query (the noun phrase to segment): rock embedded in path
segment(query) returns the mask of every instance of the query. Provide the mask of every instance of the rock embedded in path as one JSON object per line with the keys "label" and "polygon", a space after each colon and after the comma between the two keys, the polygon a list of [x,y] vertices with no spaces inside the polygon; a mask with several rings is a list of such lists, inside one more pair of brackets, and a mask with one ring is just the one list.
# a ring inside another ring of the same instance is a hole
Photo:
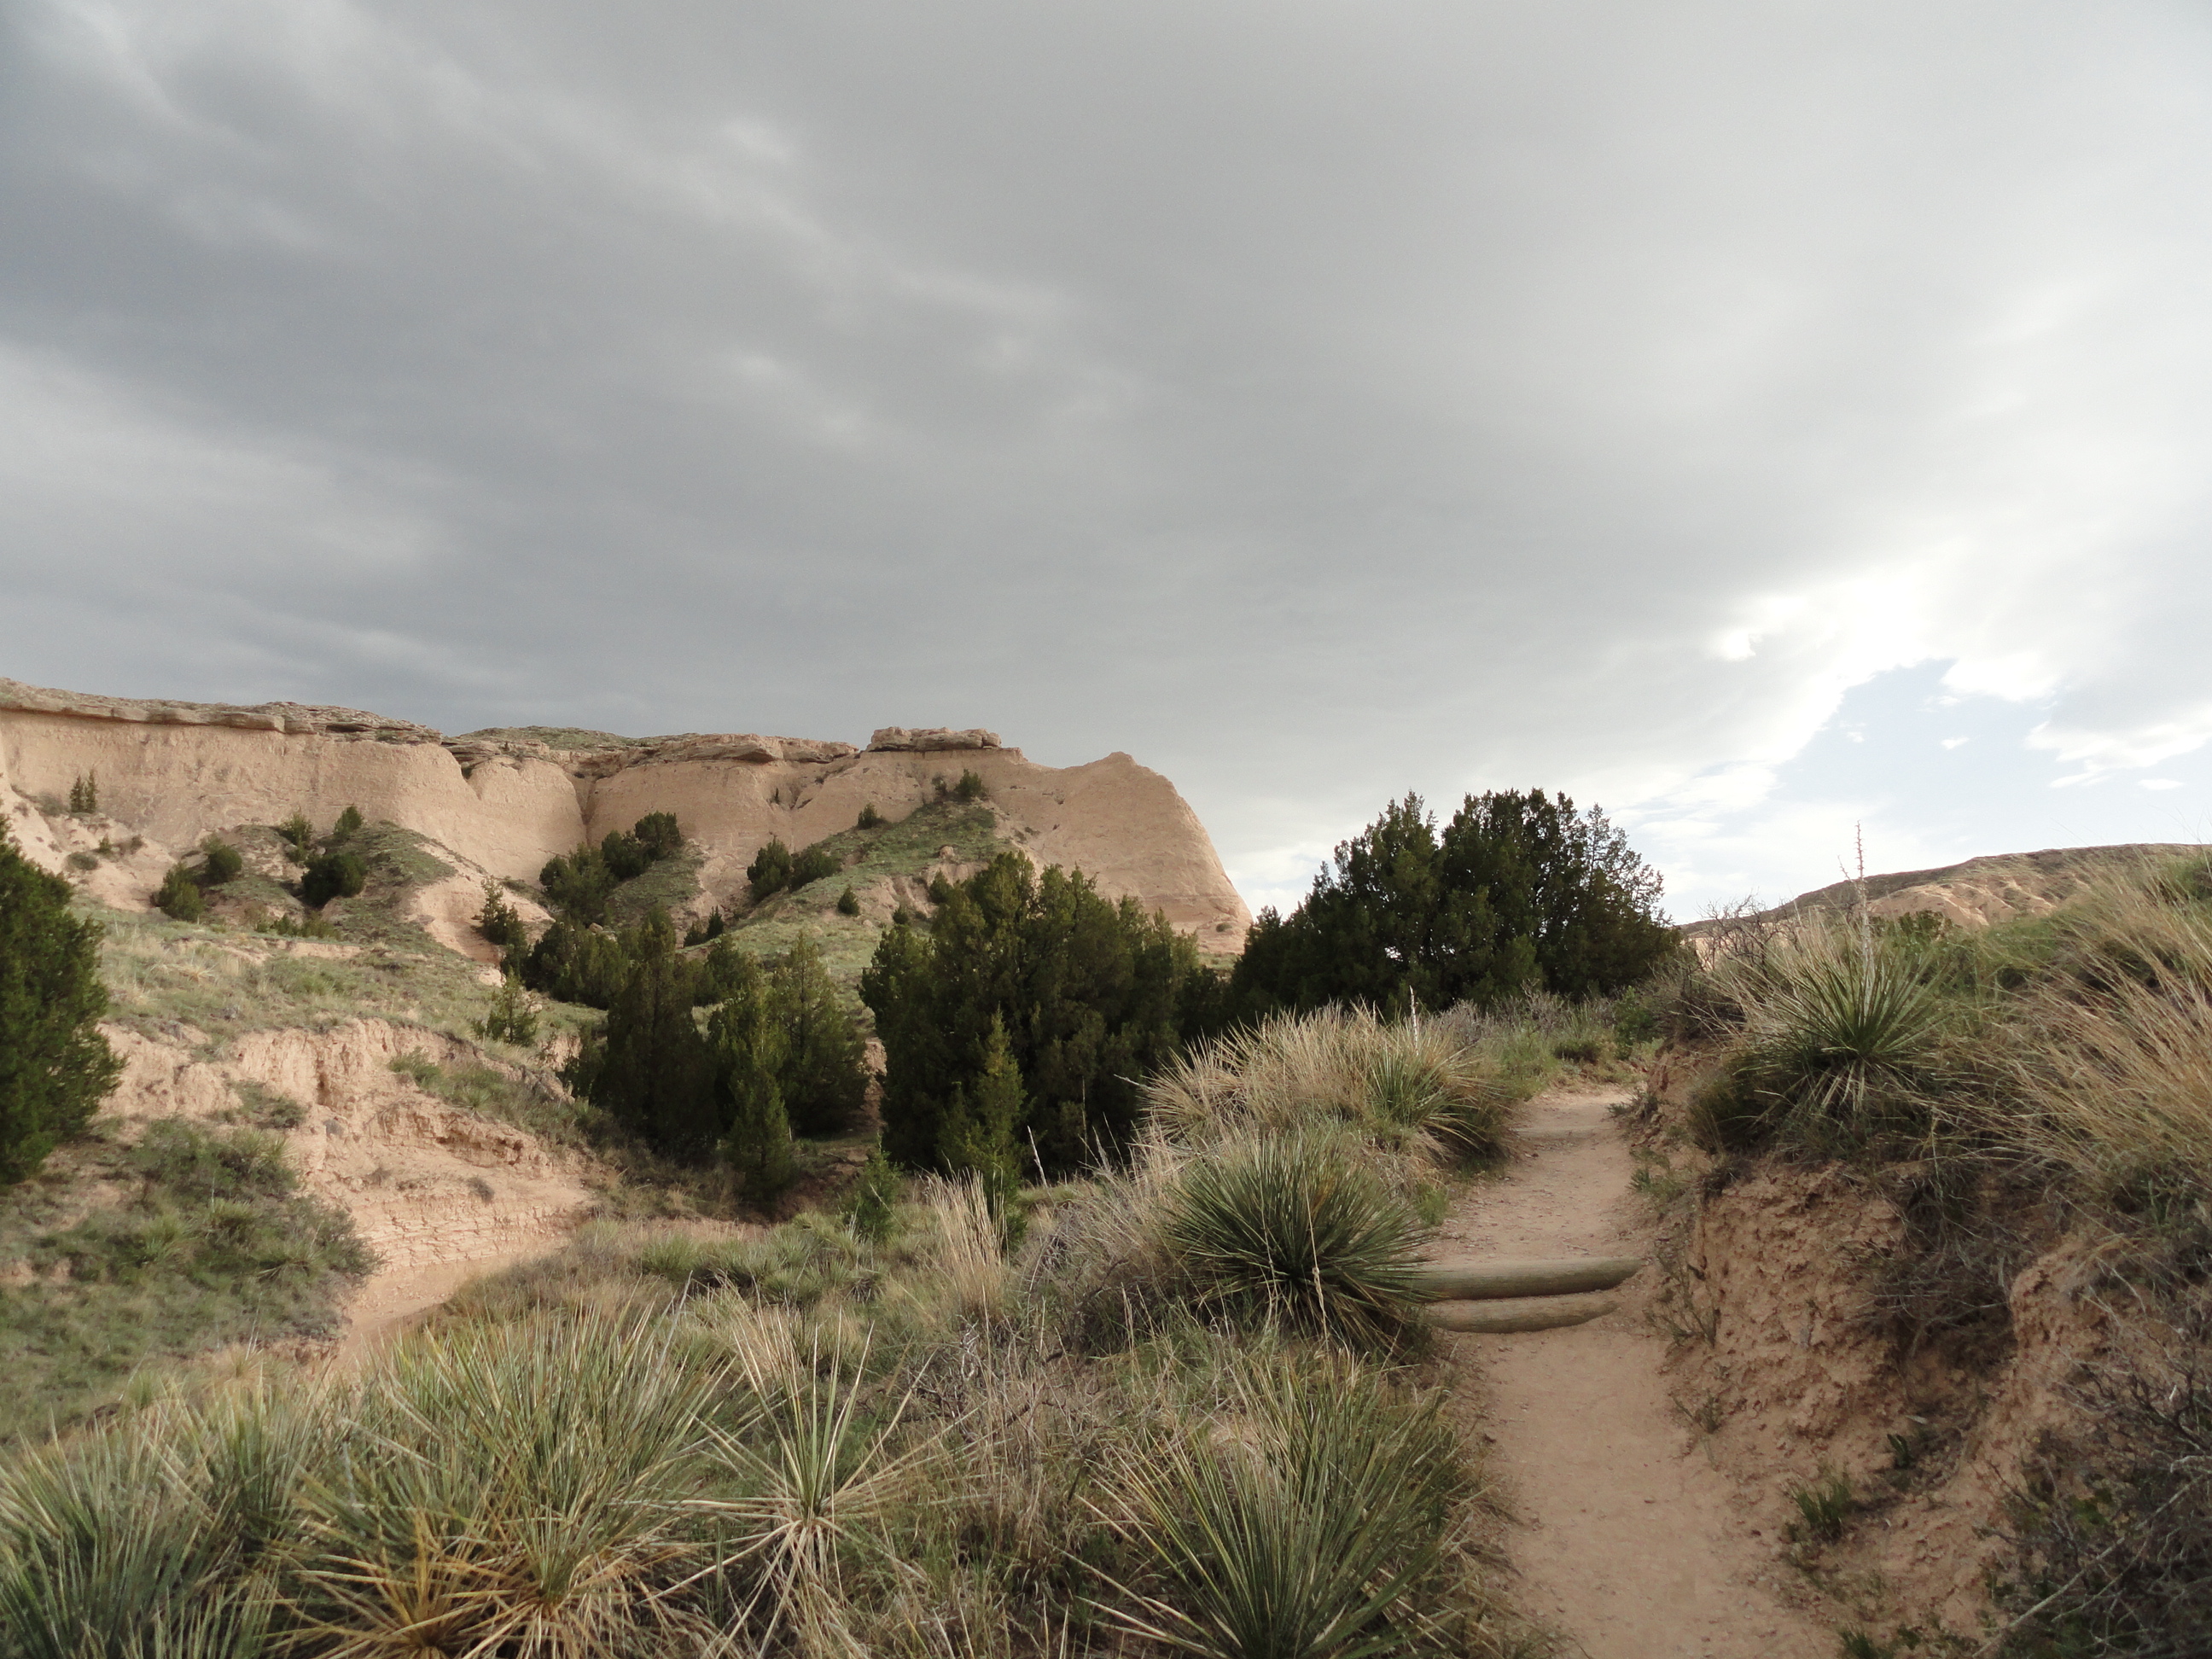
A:
{"label": "rock embedded in path", "polygon": [[1436,1302],[1425,1310],[1430,1322],[1438,1328],[1462,1333],[1508,1334],[1540,1331],[1580,1325],[1617,1310],[1617,1299],[1603,1295],[1563,1295],[1487,1300],[1453,1300]]}
{"label": "rock embedded in path", "polygon": [[1422,1263],[1415,1271],[1415,1294],[1434,1302],[1553,1297],[1613,1289],[1638,1272],[1644,1263],[1639,1257],[1595,1257],[1591,1258],[1496,1258]]}

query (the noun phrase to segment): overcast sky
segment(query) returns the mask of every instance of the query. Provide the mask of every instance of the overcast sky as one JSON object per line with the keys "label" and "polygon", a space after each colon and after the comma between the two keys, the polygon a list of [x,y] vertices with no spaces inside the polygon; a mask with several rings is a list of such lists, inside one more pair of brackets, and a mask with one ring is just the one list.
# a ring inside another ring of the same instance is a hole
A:
{"label": "overcast sky", "polygon": [[1826,884],[1863,821],[1872,868],[2081,842],[2201,839],[2212,827],[2212,9],[2199,4],[1881,3],[1096,3],[0,0],[0,673],[111,694],[347,702],[457,730],[509,722],[865,738],[878,724],[986,725],[1052,764],[1127,749],[1182,787],[1252,902],[1293,902],[1327,848],[1409,788],[1447,811],[1466,790],[1542,785],[1606,805],[1668,876],[1673,909]]}

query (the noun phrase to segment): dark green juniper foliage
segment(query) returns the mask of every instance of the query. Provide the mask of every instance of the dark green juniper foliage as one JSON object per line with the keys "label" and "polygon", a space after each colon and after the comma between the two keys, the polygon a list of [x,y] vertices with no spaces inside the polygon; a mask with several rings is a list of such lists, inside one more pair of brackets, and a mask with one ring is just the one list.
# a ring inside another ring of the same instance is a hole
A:
{"label": "dark green juniper foliage", "polygon": [[678,954],[673,928],[664,912],[655,911],[632,936],[628,975],[611,1006],[591,1058],[592,1071],[586,1091],[591,1101],[625,1129],[671,1157],[702,1159],[719,1133],[708,1098],[706,1046],[694,1021],[690,966]]}
{"label": "dark green juniper foliage", "polygon": [[803,938],[769,977],[768,1012],[784,1037],[779,1073],[781,1096],[792,1126],[803,1134],[821,1135],[848,1128],[862,1109],[866,1079],[862,1042],[842,1009],[818,950]]}
{"label": "dark green juniper foliage", "polygon": [[1362,835],[1341,845],[1300,908],[1287,918],[1263,910],[1232,978],[1231,1012],[1249,1017],[1279,1009],[1310,1010],[1333,1003],[1365,1003],[1384,1012],[1403,1010],[1410,996],[1431,1010],[1468,1000],[1485,1006],[1539,988],[1572,999],[1613,993],[1644,978],[1676,947],[1659,910],[1661,882],[1597,807],[1578,815],[1570,799],[1539,790],[1469,796],[1441,832],[1417,795],[1390,805]]}
{"label": "dark green juniper foliage", "polygon": [[100,925],[70,915],[70,884],[38,869],[17,850],[4,825],[0,825],[0,1184],[12,1184],[35,1172],[55,1146],[80,1129],[113,1086],[122,1066],[96,1028],[108,1000],[99,978]]}
{"label": "dark green juniper foliage", "polygon": [[720,1153],[738,1174],[744,1195],[757,1202],[769,1200],[788,1185],[794,1168],[791,1127],[781,1079],[790,1053],[788,1036],[777,1018],[773,996],[757,970],[741,975],[732,994],[717,1007],[710,1019],[707,1041],[711,1068],[708,1103],[720,1124]]}
{"label": "dark green juniper foliage", "polygon": [[238,848],[210,835],[203,842],[201,848],[204,861],[198,878],[203,885],[219,885],[237,878],[243,872],[243,858]]}
{"label": "dark green juniper foliage", "polygon": [[792,862],[788,884],[793,890],[836,873],[842,866],[835,854],[817,844],[809,848],[794,856]]}
{"label": "dark green juniper foliage", "polygon": [[517,962],[518,975],[526,987],[560,1001],[604,1009],[610,1007],[622,989],[630,966],[623,941],[611,933],[559,916]]}
{"label": "dark green juniper foliage", "polygon": [[860,914],[861,907],[857,896],[849,884],[841,893],[835,907],[840,914],[849,916],[856,916]]}
{"label": "dark green juniper foliage", "polygon": [[286,854],[293,863],[304,865],[310,855],[313,837],[312,824],[303,811],[296,811],[275,829],[286,845]]}
{"label": "dark green juniper foliage", "polygon": [[527,929],[518,912],[507,900],[499,883],[488,878],[483,885],[483,902],[474,923],[480,935],[510,957],[526,949],[530,943]]}
{"label": "dark green juniper foliage", "polygon": [[1001,1024],[1026,1095],[1016,1135],[1025,1149],[1033,1138],[1048,1170],[1067,1170],[1124,1146],[1138,1121],[1138,1080],[1176,1046],[1193,996],[1211,985],[1190,942],[1131,898],[1109,902],[1084,875],[1052,867],[1040,876],[1024,857],[1006,853],[946,896],[929,931],[897,924],[885,933],[860,986],[885,1049],[883,1109],[886,1152],[908,1167],[953,1168],[945,1137],[984,1074],[994,1021]]}
{"label": "dark green juniper foliage", "polygon": [[201,921],[205,913],[204,896],[192,872],[181,863],[172,864],[154,896],[155,905],[173,920],[187,923]]}
{"label": "dark green juniper foliage", "polygon": [[971,769],[963,771],[952,791],[955,797],[963,802],[972,802],[983,799],[988,792],[980,775]]}
{"label": "dark green juniper foliage", "polygon": [[92,815],[99,811],[96,772],[79,775],[73,781],[69,797],[69,811],[73,815]]}
{"label": "dark green juniper foliage", "polygon": [[326,845],[335,847],[342,845],[365,828],[365,817],[357,805],[349,805],[340,814],[326,840]]}
{"label": "dark green juniper foliage", "polygon": [[596,846],[586,843],[568,855],[557,855],[540,869],[539,882],[556,912],[573,921],[586,925],[606,921],[609,899],[616,887],[644,873],[657,861],[681,851],[684,842],[672,813],[647,814],[628,832],[611,830]]}
{"label": "dark green juniper foliage", "polygon": [[871,830],[880,826],[886,821],[872,802],[863,805],[856,823],[856,827],[861,830]]}
{"label": "dark green juniper foliage", "polygon": [[363,859],[350,851],[321,853],[308,860],[301,882],[301,898],[311,908],[319,909],[334,898],[357,896],[365,888],[368,869]]}
{"label": "dark green juniper foliage", "polygon": [[757,903],[783,890],[790,884],[792,857],[789,848],[780,838],[771,838],[757,854],[748,866],[747,874],[751,896]]}

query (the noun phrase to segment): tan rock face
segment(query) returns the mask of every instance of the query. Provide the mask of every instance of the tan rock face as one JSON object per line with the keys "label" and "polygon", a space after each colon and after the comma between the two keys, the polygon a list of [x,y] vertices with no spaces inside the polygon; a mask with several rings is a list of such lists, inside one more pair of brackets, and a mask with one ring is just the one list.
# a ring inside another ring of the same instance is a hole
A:
{"label": "tan rock face", "polygon": [[[550,857],[665,811],[707,856],[701,879],[709,894],[735,890],[753,855],[772,837],[796,848],[851,827],[866,805],[894,819],[937,796],[939,782],[975,770],[1004,836],[1038,863],[1083,869],[1109,897],[1133,896],[1217,953],[1239,951],[1250,919],[1199,820],[1168,780],[1120,752],[1073,769],[1038,766],[985,730],[881,728],[864,751],[848,743],[744,733],[696,733],[582,749],[488,732],[447,740],[431,729],[358,711],[278,703],[244,708],[112,699],[0,683],[0,808],[27,854],[52,870],[105,834],[118,845],[135,835],[145,843],[125,866],[78,872],[107,903],[143,907],[167,860],[213,831],[281,821],[298,810],[325,828],[348,805],[417,832],[459,855],[469,876],[430,902],[442,937],[463,938],[475,872],[530,881]],[[64,801],[76,777],[97,775],[103,825],[39,810],[42,797]]]}

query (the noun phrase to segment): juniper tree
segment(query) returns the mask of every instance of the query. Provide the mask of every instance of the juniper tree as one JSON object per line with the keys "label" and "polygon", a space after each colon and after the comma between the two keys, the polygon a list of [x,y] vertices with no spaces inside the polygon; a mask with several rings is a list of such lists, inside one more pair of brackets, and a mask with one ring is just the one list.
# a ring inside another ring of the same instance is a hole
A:
{"label": "juniper tree", "polygon": [[122,1065],[97,1029],[108,1000],[99,977],[100,924],[70,915],[69,884],[39,869],[18,852],[4,825],[0,825],[0,1185],[15,1183],[34,1173],[56,1146],[82,1128],[117,1081]]}

